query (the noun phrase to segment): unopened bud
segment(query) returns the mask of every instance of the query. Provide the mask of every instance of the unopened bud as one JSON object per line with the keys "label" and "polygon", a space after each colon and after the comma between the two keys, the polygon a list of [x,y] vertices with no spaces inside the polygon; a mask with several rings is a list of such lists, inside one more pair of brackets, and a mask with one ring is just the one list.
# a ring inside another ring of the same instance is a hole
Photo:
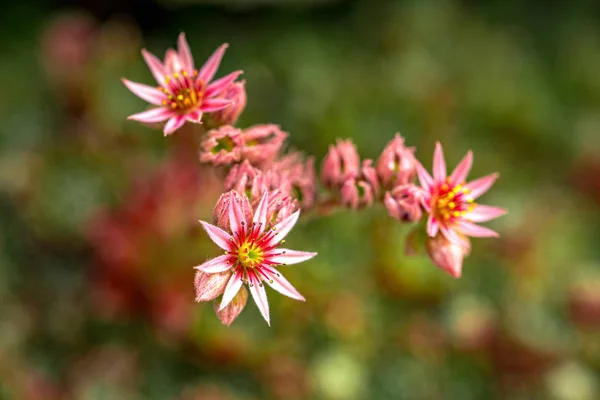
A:
{"label": "unopened bud", "polygon": [[219,273],[210,274],[197,270],[194,281],[196,297],[196,302],[211,301],[223,293],[228,282],[231,276],[231,272],[227,271]]}
{"label": "unopened bud", "polygon": [[247,100],[245,85],[245,81],[233,82],[227,87],[219,97],[231,101],[231,104],[227,107],[221,110],[212,113],[206,114],[207,125],[214,128],[224,125],[232,125],[236,122],[246,106]]}
{"label": "unopened bud", "polygon": [[390,192],[386,192],[384,199],[384,203],[391,217],[402,222],[406,222],[410,223],[415,222],[421,219],[422,213],[420,203],[420,189],[416,186],[412,184],[398,186]]}
{"label": "unopened bud", "polygon": [[395,138],[387,144],[377,162],[376,169],[383,186],[386,189],[390,189],[394,186],[408,184],[414,180],[416,172],[416,161],[414,155],[414,148],[408,148],[404,146],[404,139],[397,133]]}
{"label": "unopened bud", "polygon": [[219,311],[219,303],[215,302],[214,308],[217,315],[223,324],[230,326],[233,321],[234,321],[244,308],[247,302],[248,294],[246,289],[242,286],[236,295],[226,307]]}
{"label": "unopened bud", "polygon": [[355,146],[350,140],[338,140],[337,146],[330,146],[329,150],[323,161],[321,179],[324,185],[329,188],[334,189],[341,187],[347,180],[358,177],[360,170],[360,159]]}
{"label": "unopened bud", "polygon": [[245,194],[241,194],[234,190],[231,190],[221,195],[213,211],[213,220],[214,224],[224,230],[229,230],[229,207],[231,201],[236,201],[239,203],[244,216],[248,224],[252,218],[252,207],[248,199]]}
{"label": "unopened bud", "polygon": [[434,238],[429,237],[426,243],[426,249],[429,256],[436,266],[447,272],[455,278],[459,278],[461,275],[463,258],[469,254],[470,250],[470,244],[466,237],[463,245],[449,241],[443,234],[439,233]]}

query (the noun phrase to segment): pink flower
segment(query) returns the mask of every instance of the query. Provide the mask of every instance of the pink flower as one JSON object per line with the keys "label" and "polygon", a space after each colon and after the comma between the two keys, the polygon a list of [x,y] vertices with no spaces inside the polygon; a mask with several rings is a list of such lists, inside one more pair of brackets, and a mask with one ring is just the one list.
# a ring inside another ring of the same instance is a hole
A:
{"label": "pink flower", "polygon": [[426,247],[427,252],[434,264],[451,275],[455,278],[459,278],[461,275],[463,258],[469,254],[470,250],[470,243],[467,238],[463,238],[460,243],[448,240],[443,234],[438,234],[434,237],[427,238]]}
{"label": "pink flower", "polygon": [[423,192],[422,204],[429,216],[427,224],[427,232],[430,237],[435,237],[439,231],[449,240],[458,244],[465,243],[464,236],[481,237],[498,237],[497,233],[487,228],[476,225],[474,222],[484,222],[506,214],[507,210],[503,208],[476,204],[474,200],[487,191],[498,177],[497,172],[467,183],[465,181],[472,164],[472,152],[469,151],[450,176],[447,176],[445,163],[441,144],[437,142],[435,150],[433,164],[433,177],[425,170],[421,164],[417,162],[417,173]]}
{"label": "pink flower", "polygon": [[384,199],[384,203],[391,217],[403,222],[415,222],[421,219],[422,213],[420,203],[421,205],[421,193],[420,188],[412,184],[407,184],[403,185],[397,186],[390,192],[386,192]]}
{"label": "pink flower", "polygon": [[240,130],[229,125],[226,125],[208,132],[201,144],[200,161],[204,163],[210,163],[214,165],[229,165],[234,163],[240,161],[244,142]]}
{"label": "pink flower", "polygon": [[359,175],[360,167],[360,158],[354,144],[349,140],[338,140],[336,147],[331,145],[328,152],[323,161],[321,177],[324,186],[333,189],[337,189],[346,181],[351,178],[355,178]]}
{"label": "pink flower", "polygon": [[359,175],[355,177],[347,179],[343,184],[340,191],[342,204],[354,210],[364,207],[372,205],[379,194],[380,188],[376,171],[372,165],[372,160],[367,159],[363,161],[363,164]]}
{"label": "pink flower", "polygon": [[165,136],[173,133],[187,121],[201,124],[202,114],[218,111],[230,106],[231,101],[219,96],[243,71],[236,71],[217,80],[213,80],[224,53],[228,45],[224,44],[215,51],[199,71],[195,69],[193,58],[184,34],[179,35],[177,51],[171,49],[167,51],[164,63],[146,50],[142,50],[142,54],[159,86],[153,87],[123,79],[123,83],[137,96],[157,107],[128,117],[129,119],[147,123],[153,123],[167,121],[164,127]]}
{"label": "pink flower", "polygon": [[244,130],[242,135],[244,140],[245,145],[242,151],[242,157],[250,162],[254,165],[259,165],[268,163],[274,160],[288,134],[280,129],[279,125],[267,124],[262,125],[256,125]]}
{"label": "pink flower", "polygon": [[244,283],[248,284],[250,292],[262,315],[270,325],[269,307],[263,281],[275,290],[291,298],[304,301],[302,296],[277,270],[277,266],[297,263],[311,259],[317,253],[302,252],[278,247],[286,241],[282,240],[294,226],[299,216],[299,210],[271,228],[266,231],[269,194],[265,192],[254,213],[252,221],[245,219],[242,209],[238,201],[230,201],[229,218],[230,223],[229,232],[203,221],[199,221],[209,236],[218,246],[224,250],[225,254],[212,259],[194,268],[207,274],[222,273],[229,270],[232,274],[224,291],[218,311],[222,311],[231,303],[242,287]]}
{"label": "pink flower", "polygon": [[394,186],[407,184],[413,181],[416,173],[416,161],[414,155],[414,148],[406,148],[404,145],[404,139],[397,133],[395,138],[387,144],[377,162],[376,169],[383,186],[388,189],[393,188]]}
{"label": "pink flower", "polygon": [[245,87],[245,81],[233,82],[225,89],[219,97],[231,101],[231,105],[223,109],[216,111],[209,115],[208,123],[210,126],[217,127],[223,125],[232,125],[237,121],[240,115],[246,107],[247,99]]}

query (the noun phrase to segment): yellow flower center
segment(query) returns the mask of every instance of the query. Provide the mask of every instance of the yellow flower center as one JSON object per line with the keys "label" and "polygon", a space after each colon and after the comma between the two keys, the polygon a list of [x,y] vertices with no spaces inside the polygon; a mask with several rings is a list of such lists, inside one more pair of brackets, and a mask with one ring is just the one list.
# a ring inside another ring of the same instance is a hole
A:
{"label": "yellow flower center", "polygon": [[196,78],[199,72],[195,69],[191,75],[187,71],[183,70],[179,73],[175,73],[165,76],[164,85],[157,88],[167,95],[167,99],[163,100],[162,105],[170,107],[174,111],[188,112],[195,109],[201,102],[203,95],[202,89],[205,88],[203,84],[196,85]]}
{"label": "yellow flower center", "polygon": [[448,178],[445,183],[440,186],[436,197],[435,195],[431,205],[435,216],[438,221],[451,221],[458,218],[463,217],[469,212],[473,210],[476,204],[472,201],[474,200],[469,196],[469,191],[462,183],[454,186],[450,186],[450,179]]}
{"label": "yellow flower center", "polygon": [[262,250],[257,246],[253,243],[245,243],[239,247],[238,252],[238,259],[241,265],[245,268],[254,268],[262,264],[264,258]]}

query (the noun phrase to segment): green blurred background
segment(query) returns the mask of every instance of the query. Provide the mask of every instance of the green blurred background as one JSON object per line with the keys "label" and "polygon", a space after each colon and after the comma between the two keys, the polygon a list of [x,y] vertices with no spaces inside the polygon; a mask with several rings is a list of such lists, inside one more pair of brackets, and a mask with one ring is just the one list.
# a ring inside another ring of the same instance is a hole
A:
{"label": "green blurred background", "polygon": [[[106,399],[251,400],[262,399],[512,399],[596,400],[600,395],[600,7],[592,1],[462,1],[296,0],[60,1],[42,0],[3,4],[0,75],[0,399]],[[298,303],[270,291],[272,327],[268,328],[252,302],[230,328],[221,325],[209,304],[194,304],[192,267],[217,252],[195,221],[209,216],[222,187],[196,160],[197,137],[189,126],[165,140],[161,132],[125,119],[146,106],[122,85],[120,77],[153,84],[139,51],[143,47],[162,56],[184,30],[198,63],[223,42],[231,43],[219,73],[244,69],[249,103],[238,125],[274,122],[290,133],[290,145],[321,157],[338,136],[353,138],[362,156],[374,158],[398,130],[425,164],[430,164],[435,140],[441,140],[449,163],[454,166],[469,148],[474,151],[473,177],[499,170],[501,178],[482,202],[507,207],[510,214],[489,225],[503,235],[499,240],[475,240],[460,281],[452,279],[423,256],[403,256],[403,240],[408,228],[393,221],[383,208],[304,221],[288,238],[291,248],[320,252],[317,258],[284,271],[308,302]]]}

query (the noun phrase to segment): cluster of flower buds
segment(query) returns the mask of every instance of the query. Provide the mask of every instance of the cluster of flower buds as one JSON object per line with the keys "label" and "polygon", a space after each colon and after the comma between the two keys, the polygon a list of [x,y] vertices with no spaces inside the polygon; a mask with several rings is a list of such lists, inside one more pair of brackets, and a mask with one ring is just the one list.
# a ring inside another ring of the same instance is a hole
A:
{"label": "cluster of flower buds", "polygon": [[[472,162],[472,153],[468,154],[448,177],[441,145],[435,147],[432,177],[415,158],[415,149],[405,146],[403,138],[398,134],[385,147],[376,163],[369,159],[361,160],[355,145],[349,140],[340,140],[330,148],[322,163],[321,182],[332,196],[324,201],[319,197],[315,177],[314,159],[295,151],[284,153],[283,146],[288,134],[275,124],[255,125],[245,129],[233,127],[247,102],[244,83],[235,81],[242,72],[238,70],[212,82],[227,45],[220,46],[199,71],[194,68],[194,62],[185,37],[181,33],[177,50],[168,49],[164,63],[143,49],[142,53],[160,87],[156,88],[124,80],[125,85],[138,96],[157,107],[128,118],[151,123],[166,121],[164,135],[171,134],[186,122],[203,123],[209,129],[201,140],[199,161],[225,170],[225,191],[214,208],[213,225],[201,222],[209,237],[226,253],[199,266],[195,281],[197,301],[211,301],[222,295],[221,304],[215,308],[220,319],[228,326],[244,307],[248,296],[243,283],[247,285],[264,318],[269,321],[268,304],[262,282],[292,298],[303,300],[302,296],[277,272],[276,266],[308,260],[316,254],[277,249],[297,219],[301,210],[332,204],[357,210],[379,203],[385,205],[391,217],[403,223],[414,223],[426,216],[426,252],[435,264],[455,277],[460,277],[463,259],[470,251],[469,237],[497,237],[496,232],[474,224],[490,220],[506,213],[506,209],[475,204],[474,200],[488,190],[497,178],[495,173],[465,184]],[[419,237],[414,229],[409,235],[410,247],[414,251],[414,238]],[[417,176],[420,186],[414,183]]]}

